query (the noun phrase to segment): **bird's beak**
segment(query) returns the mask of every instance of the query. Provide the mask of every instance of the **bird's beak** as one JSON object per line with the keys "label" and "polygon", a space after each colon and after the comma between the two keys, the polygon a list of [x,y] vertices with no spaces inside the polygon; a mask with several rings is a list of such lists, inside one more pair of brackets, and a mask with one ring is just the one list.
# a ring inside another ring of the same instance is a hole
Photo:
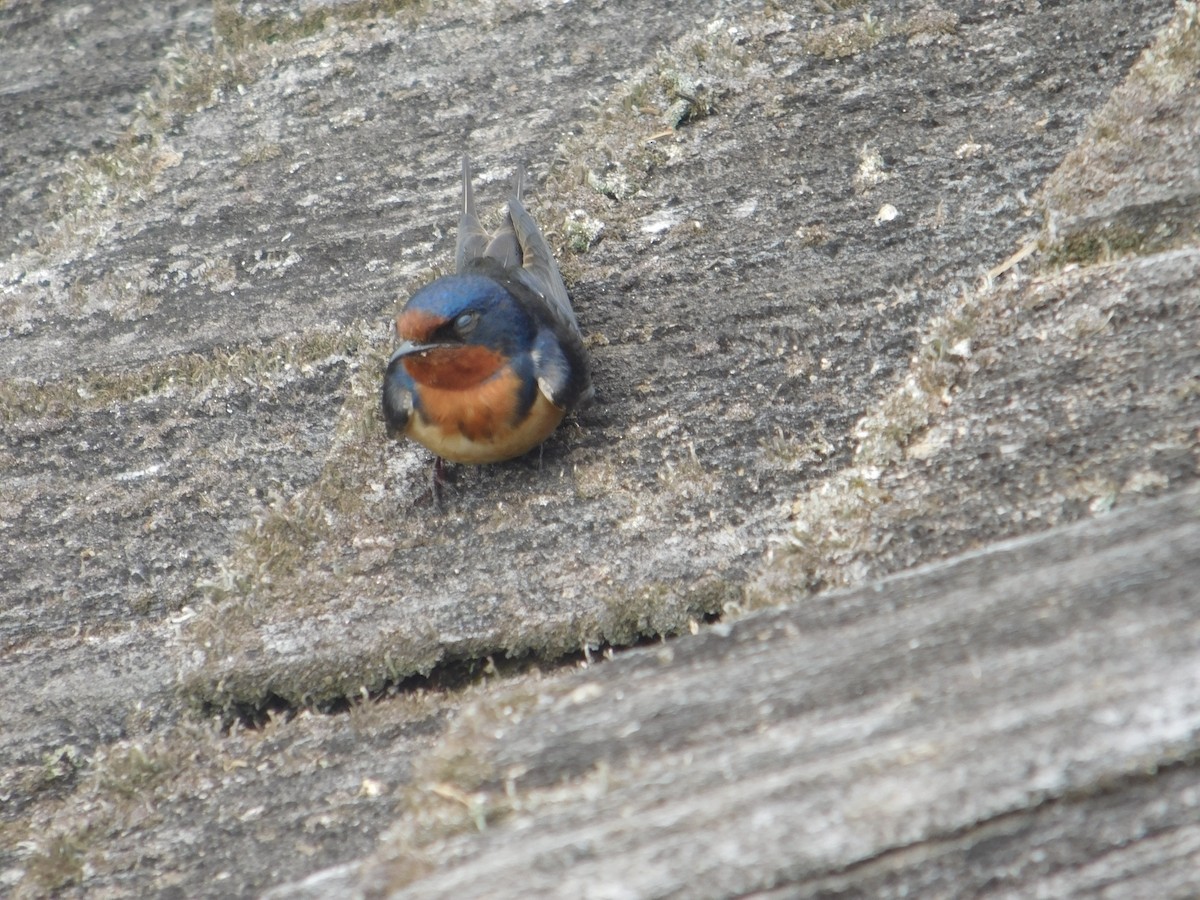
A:
{"label": "bird's beak", "polygon": [[398,359],[411,355],[424,352],[444,346],[443,344],[433,343],[417,343],[405,340],[403,341],[395,348],[388,361],[389,366]]}

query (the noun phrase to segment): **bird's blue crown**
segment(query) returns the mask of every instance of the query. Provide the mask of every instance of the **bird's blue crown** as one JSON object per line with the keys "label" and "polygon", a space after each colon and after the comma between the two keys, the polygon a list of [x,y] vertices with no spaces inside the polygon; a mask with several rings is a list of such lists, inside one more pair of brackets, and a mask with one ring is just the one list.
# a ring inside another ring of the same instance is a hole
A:
{"label": "bird's blue crown", "polygon": [[[453,336],[467,343],[483,345],[511,354],[529,348],[535,336],[536,326],[532,319],[501,284],[489,277],[473,274],[454,274],[438,278],[415,293],[405,307],[404,314],[415,313],[442,322],[447,336]],[[436,332],[421,338],[427,340],[442,336]]]}

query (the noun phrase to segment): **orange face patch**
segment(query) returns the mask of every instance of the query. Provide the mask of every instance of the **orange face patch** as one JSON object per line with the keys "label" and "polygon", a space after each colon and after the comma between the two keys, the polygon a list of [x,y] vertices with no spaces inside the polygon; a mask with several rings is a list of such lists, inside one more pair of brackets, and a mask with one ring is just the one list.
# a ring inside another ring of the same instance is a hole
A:
{"label": "orange face patch", "polygon": [[404,367],[410,376],[423,387],[447,391],[461,391],[475,387],[495,375],[506,362],[506,358],[501,354],[487,347],[467,344],[441,347],[413,354],[403,358]]}
{"label": "orange face patch", "polygon": [[436,330],[446,323],[445,319],[420,310],[406,310],[396,319],[395,326],[397,335],[402,339],[411,341],[415,343],[423,343],[429,341]]}

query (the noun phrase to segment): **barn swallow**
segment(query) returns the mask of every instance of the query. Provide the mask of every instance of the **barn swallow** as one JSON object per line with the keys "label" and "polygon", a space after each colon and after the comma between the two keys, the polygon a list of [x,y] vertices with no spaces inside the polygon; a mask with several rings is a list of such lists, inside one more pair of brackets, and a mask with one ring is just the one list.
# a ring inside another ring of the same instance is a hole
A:
{"label": "barn swallow", "polygon": [[394,323],[399,342],[388,362],[382,390],[382,407],[390,435],[412,438],[440,457],[435,472],[435,491],[442,459],[476,465],[518,457],[544,442],[568,413],[592,399],[593,391],[582,335],[559,270],[543,235],[521,201],[525,167],[516,170],[505,217],[494,234],[484,229],[476,213],[468,158],[463,158],[463,205],[457,241],[455,273],[437,279],[413,294]]}

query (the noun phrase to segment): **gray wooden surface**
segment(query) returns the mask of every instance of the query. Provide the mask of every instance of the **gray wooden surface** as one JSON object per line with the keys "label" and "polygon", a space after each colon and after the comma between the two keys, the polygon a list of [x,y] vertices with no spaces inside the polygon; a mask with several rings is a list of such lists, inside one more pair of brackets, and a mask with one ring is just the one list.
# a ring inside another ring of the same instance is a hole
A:
{"label": "gray wooden surface", "polygon": [[[27,897],[474,895],[1196,896],[1196,486],[1200,479],[1199,15],[1195,5],[1161,0],[768,2],[627,0],[398,3],[392,0],[138,3],[11,0],[0,16],[0,774],[0,894]],[[445,507],[421,508],[428,454],[384,439],[377,394],[395,305],[451,259],[461,152],[477,159],[481,208],[497,198],[516,158],[530,161],[530,208],[552,238],[593,356],[599,399],[528,460],[457,472]]]}
{"label": "gray wooden surface", "polygon": [[[830,594],[713,629],[696,638],[638,651],[559,683],[530,706],[500,693],[453,725],[444,746],[480,755],[494,774],[476,787],[477,801],[500,819],[485,830],[434,846],[432,860],[446,868],[405,887],[401,896],[722,897],[774,889],[784,896],[997,896],[1037,891],[1049,896],[1188,896],[1200,889],[1200,777],[1194,767],[1200,748],[1200,491],[1193,491],[1030,538],[1016,539],[857,590]],[[411,862],[369,866],[363,882],[370,891],[386,885]]]}

